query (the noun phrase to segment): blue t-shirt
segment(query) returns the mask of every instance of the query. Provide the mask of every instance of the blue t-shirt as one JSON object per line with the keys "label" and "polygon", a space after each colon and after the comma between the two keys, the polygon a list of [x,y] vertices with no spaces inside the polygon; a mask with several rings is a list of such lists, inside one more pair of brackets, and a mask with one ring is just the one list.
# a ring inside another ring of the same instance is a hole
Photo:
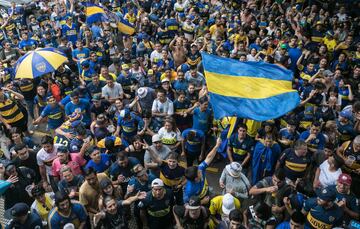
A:
{"label": "blue t-shirt", "polygon": [[111,163],[110,156],[107,154],[101,154],[101,159],[99,164],[97,164],[92,160],[91,160],[86,164],[85,169],[87,169],[91,167],[95,169],[98,172],[96,173],[101,173],[107,170],[109,167]]}
{"label": "blue t-shirt", "polygon": [[78,33],[76,25],[74,23],[70,26],[69,26],[66,24],[65,23],[62,27],[62,35],[67,37],[68,41],[71,41],[74,45],[78,39]]}
{"label": "blue t-shirt", "polygon": [[[198,168],[202,173],[202,177],[201,181],[198,182],[192,181],[187,180],[184,191],[184,195],[183,200],[184,198],[184,203],[187,203],[189,200],[191,196],[200,196],[204,187],[205,185],[207,186],[206,173],[206,169],[208,166],[205,161],[201,162]],[[205,188],[209,188],[207,187],[205,187]]]}
{"label": "blue t-shirt", "polygon": [[186,91],[188,87],[188,84],[186,80],[181,80],[183,81],[177,80],[176,79],[173,83],[173,88],[177,91]]}
{"label": "blue t-shirt", "polygon": [[307,215],[306,226],[313,228],[330,228],[342,226],[343,210],[334,203],[332,207],[327,209],[326,209],[321,206],[317,204],[317,198],[309,198],[304,204],[304,210],[309,213]]}
{"label": "blue t-shirt", "polygon": [[118,117],[117,126],[121,127],[121,133],[126,137],[132,137],[136,135],[137,133],[138,127],[143,125],[143,120],[138,116],[132,113],[130,114],[131,118],[129,119],[125,119],[119,116]]}
{"label": "blue t-shirt", "polygon": [[70,223],[74,224],[75,228],[78,228],[81,223],[86,221],[87,217],[87,213],[84,206],[82,205],[77,201],[72,200],[71,203],[71,212],[68,217],[64,216],[65,215],[60,214],[57,207],[54,207],[49,213],[49,215],[48,220],[50,225],[48,226],[54,229],[59,229],[63,228],[65,224]]}
{"label": "blue t-shirt", "polygon": [[[190,153],[200,153],[202,144],[205,137],[204,133],[203,131],[190,128],[186,129],[185,129],[182,134],[183,139],[186,139],[185,144],[185,149]],[[187,137],[190,131],[195,131],[195,137],[191,141],[187,140]]]}
{"label": "blue t-shirt", "polygon": [[[308,146],[315,149],[322,150],[324,149],[325,143],[326,141],[324,135],[322,133],[318,133],[315,139],[314,139],[309,142],[308,141]],[[307,130],[303,132],[302,132],[300,136],[300,139],[305,141],[309,136],[311,131]]]}
{"label": "blue t-shirt", "polygon": [[36,95],[34,98],[34,105],[38,105],[39,110],[39,114],[41,114],[41,113],[47,104],[46,99],[47,98],[42,98],[38,96],[40,95]]}
{"label": "blue t-shirt", "polygon": [[48,104],[45,107],[41,113],[41,117],[48,117],[48,125],[50,129],[55,129],[59,127],[64,121],[63,112],[59,105],[57,105],[54,107]]}
{"label": "blue t-shirt", "polygon": [[201,111],[199,107],[198,107],[194,109],[193,120],[193,124],[192,128],[201,130],[205,133],[208,131],[209,123],[211,116],[211,111],[208,107],[204,112]]}
{"label": "blue t-shirt", "polygon": [[290,58],[291,62],[291,64],[290,69],[294,72],[296,71],[297,67],[296,62],[297,64],[297,61],[300,57],[302,53],[301,49],[300,49],[296,47],[293,48],[289,47],[288,50],[288,54]]}
{"label": "blue t-shirt", "polygon": [[72,114],[75,110],[79,109],[83,116],[83,120],[82,120],[86,125],[90,125],[91,124],[90,107],[90,103],[85,99],[80,98],[78,104],[75,104],[72,102],[67,103],[65,107],[65,114],[68,116]]}
{"label": "blue t-shirt", "polygon": [[[25,51],[32,50],[30,49],[35,49],[37,47],[38,43],[38,42],[32,39],[27,39],[29,40],[24,40],[20,41],[19,46],[18,44],[19,49],[23,49]],[[29,49],[27,48],[30,47]]]}
{"label": "blue t-shirt", "polygon": [[125,177],[126,178],[124,182],[128,182],[133,175],[132,169],[133,169],[135,165],[140,164],[139,160],[133,157],[128,157],[128,166],[126,167],[122,167],[117,163],[113,163],[110,168],[109,171],[110,176],[112,180],[117,180],[118,176],[121,175]]}
{"label": "blue t-shirt", "polygon": [[279,138],[282,139],[290,140],[290,141],[294,142],[299,138],[299,134],[296,130],[294,133],[290,133],[287,128],[284,128],[279,131]]}
{"label": "blue t-shirt", "polygon": [[88,58],[90,55],[90,51],[89,49],[84,47],[83,49],[82,47],[82,50],[77,49],[73,50],[72,55],[72,57],[78,60],[79,62],[81,59]]}
{"label": "blue t-shirt", "polygon": [[234,133],[230,138],[228,143],[228,147],[231,147],[232,149],[233,154],[232,155],[234,160],[238,162],[243,162],[247,155],[253,151],[255,143],[254,142],[251,137],[248,136],[248,135],[240,142],[239,140],[238,133]]}
{"label": "blue t-shirt", "polygon": [[130,186],[134,186],[134,191],[138,192],[139,191],[149,192],[151,189],[151,184],[154,179],[156,179],[156,178],[152,173],[148,174],[148,182],[144,184],[141,184],[136,177],[133,177],[129,180],[128,185]]}

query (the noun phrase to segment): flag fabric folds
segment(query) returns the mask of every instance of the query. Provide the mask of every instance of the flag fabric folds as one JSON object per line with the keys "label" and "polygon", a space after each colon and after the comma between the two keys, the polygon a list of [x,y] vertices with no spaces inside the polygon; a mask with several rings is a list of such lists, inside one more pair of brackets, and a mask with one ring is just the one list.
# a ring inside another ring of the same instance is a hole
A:
{"label": "flag fabric folds", "polygon": [[293,75],[291,71],[276,65],[262,62],[241,62],[237,60],[225,58],[204,53],[202,53],[202,61],[205,73],[206,81],[210,97],[210,102],[214,111],[214,116],[218,119],[225,116],[235,116],[241,118],[246,118],[258,121],[263,121],[280,117],[298,106],[300,99],[297,91],[292,88],[292,83]]}
{"label": "flag fabric folds", "polygon": [[122,17],[119,17],[118,15],[117,20],[117,26],[120,32],[125,33],[123,34],[131,35],[135,33],[135,27],[130,23]]}
{"label": "flag fabric folds", "polygon": [[85,12],[86,14],[86,22],[87,24],[91,24],[95,22],[100,22],[98,21],[104,22],[108,21],[108,16],[107,16],[105,11],[101,6],[91,3],[84,3],[84,5],[86,8]]}

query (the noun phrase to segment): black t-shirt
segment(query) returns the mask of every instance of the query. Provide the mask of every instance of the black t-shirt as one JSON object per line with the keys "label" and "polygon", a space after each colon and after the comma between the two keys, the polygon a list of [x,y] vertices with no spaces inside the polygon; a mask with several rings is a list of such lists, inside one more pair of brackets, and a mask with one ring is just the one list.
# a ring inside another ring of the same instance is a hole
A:
{"label": "black t-shirt", "polygon": [[204,226],[206,223],[209,217],[210,213],[208,209],[204,207],[201,207],[201,212],[198,218],[196,219],[191,218],[188,213],[185,207],[176,205],[175,207],[174,205],[174,213],[179,217],[181,224],[184,228],[185,229],[191,229],[204,228]]}
{"label": "black t-shirt", "polygon": [[72,190],[80,191],[79,190],[80,187],[84,181],[84,177],[81,175],[75,175],[72,181],[68,182],[64,179],[60,180],[59,184],[58,182],[58,187],[61,192],[69,194],[71,191]]}
{"label": "black t-shirt", "polygon": [[17,170],[19,181],[11,185],[6,191],[4,195],[5,197],[5,210],[11,208],[14,204],[18,203],[23,202],[31,206],[32,202],[34,201],[32,197],[29,196],[25,190],[26,187],[34,182],[35,172],[31,169],[25,167],[21,167],[17,169]]}
{"label": "black t-shirt", "polygon": [[35,181],[38,182],[39,182],[41,178],[40,174],[39,167],[37,164],[36,153],[33,151],[29,151],[29,156],[26,160],[22,160],[18,157],[16,157],[13,161],[16,166],[17,167],[21,167],[19,166],[26,167],[32,169],[35,173]]}
{"label": "black t-shirt", "polygon": [[109,229],[114,229],[112,228],[121,229],[126,229],[128,228],[128,224],[126,218],[125,216],[124,218],[124,213],[122,203],[122,201],[118,201],[117,211],[116,214],[112,215],[108,213],[106,213],[105,218],[101,219],[97,226],[96,225],[96,229],[100,228]]}
{"label": "black t-shirt", "polygon": [[93,97],[94,94],[100,94],[102,91],[102,87],[103,87],[107,84],[103,81],[100,81],[98,85],[94,85],[93,82],[91,82],[87,85],[87,89]]}
{"label": "black t-shirt", "polygon": [[101,102],[100,107],[95,107],[95,106],[93,103],[90,108],[91,113],[94,113],[96,116],[100,114],[105,113],[108,108],[111,104],[107,101],[105,100],[101,100]]}
{"label": "black t-shirt", "polygon": [[17,221],[13,220],[10,221],[6,226],[6,228],[15,228],[20,229],[31,228],[38,229],[43,228],[43,226],[42,221],[40,217],[37,213],[31,212],[33,213],[29,213],[28,217],[26,220],[23,224]]}
{"label": "black t-shirt", "polygon": [[165,193],[164,197],[160,200],[153,197],[152,191],[148,192],[145,199],[141,201],[138,205],[140,209],[146,210],[148,218],[148,222],[150,226],[154,225],[163,226],[167,225],[167,226],[171,225],[172,219],[172,214],[171,210],[173,205],[174,205],[174,199],[173,192],[169,189],[165,189]]}

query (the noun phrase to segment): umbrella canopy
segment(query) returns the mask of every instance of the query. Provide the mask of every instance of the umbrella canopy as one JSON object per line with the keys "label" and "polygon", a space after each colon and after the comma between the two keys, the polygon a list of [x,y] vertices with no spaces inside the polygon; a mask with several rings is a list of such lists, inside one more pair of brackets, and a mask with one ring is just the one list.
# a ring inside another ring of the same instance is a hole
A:
{"label": "umbrella canopy", "polygon": [[62,52],[54,48],[40,48],[29,52],[23,56],[17,61],[15,69],[15,78],[35,78],[54,71],[62,64],[67,61],[66,55]]}

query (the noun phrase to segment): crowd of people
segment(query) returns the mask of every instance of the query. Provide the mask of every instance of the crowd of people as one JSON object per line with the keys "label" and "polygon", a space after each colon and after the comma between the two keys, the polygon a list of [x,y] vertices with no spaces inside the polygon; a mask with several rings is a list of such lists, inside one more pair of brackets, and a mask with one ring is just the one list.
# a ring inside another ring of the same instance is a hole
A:
{"label": "crowd of people", "polygon": [[[112,19],[88,24],[85,7],[80,0],[36,0],[28,4],[18,5],[14,1],[7,10],[0,10],[0,120],[2,124],[1,135],[0,187],[4,200],[5,218],[10,219],[4,228],[136,228],[233,229],[238,228],[259,229],[312,228],[319,229],[342,228],[359,228],[360,169],[360,42],[359,38],[360,1],[354,0],[130,0],[98,0],[93,3],[122,18],[136,29],[133,35],[120,30]],[[299,93],[301,101],[298,107],[281,117],[263,122],[239,118],[232,134],[227,138],[230,116],[217,120],[213,117],[211,98],[208,94],[202,61],[201,52],[244,61],[268,62],[292,70],[294,75],[293,86]],[[24,54],[41,47],[53,47],[62,51],[69,59],[55,71],[36,78],[16,79],[16,63]],[[208,180],[207,172],[211,164],[219,169],[219,180]]]}

